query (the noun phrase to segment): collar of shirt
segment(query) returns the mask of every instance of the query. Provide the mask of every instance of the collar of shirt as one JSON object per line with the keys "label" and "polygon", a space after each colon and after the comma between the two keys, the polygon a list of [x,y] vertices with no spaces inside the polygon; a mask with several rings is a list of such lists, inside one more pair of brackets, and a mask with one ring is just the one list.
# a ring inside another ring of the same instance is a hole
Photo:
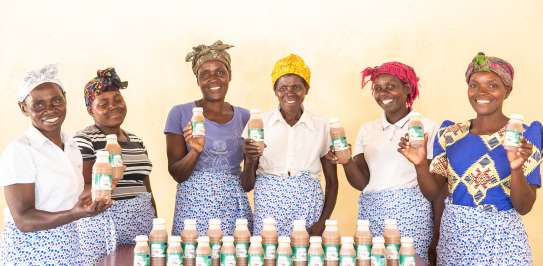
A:
{"label": "collar of shirt", "polygon": [[382,116],[382,129],[386,138],[390,141],[393,141],[397,132],[403,128],[405,127],[409,120],[411,112],[413,112],[414,111],[410,111],[408,114],[398,121],[396,123],[392,124],[388,122],[385,115]]}
{"label": "collar of shirt", "polygon": [[[46,143],[50,142],[53,146],[54,144],[37,129],[33,126],[31,126],[26,130],[25,134],[29,140],[32,146],[39,147],[40,147]],[[66,145],[69,145],[74,148],[78,148],[77,144],[75,142],[71,136],[63,132],[61,132],[61,138],[62,142]]]}
{"label": "collar of shirt", "polygon": [[[314,121],[312,120],[311,115],[307,111],[303,111],[303,112],[300,118],[293,127],[296,127],[300,125],[305,125],[308,129],[313,130],[315,129]],[[285,125],[289,125],[288,124],[281,114],[279,107],[273,111],[269,121],[269,125],[271,126],[276,123],[284,123]]]}

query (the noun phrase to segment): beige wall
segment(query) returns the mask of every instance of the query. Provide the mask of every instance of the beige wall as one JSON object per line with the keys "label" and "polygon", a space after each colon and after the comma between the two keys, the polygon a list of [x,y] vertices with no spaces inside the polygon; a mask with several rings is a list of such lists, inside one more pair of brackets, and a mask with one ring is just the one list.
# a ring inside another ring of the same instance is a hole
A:
{"label": "beige wall", "polygon": [[[60,63],[60,76],[68,90],[69,110],[64,130],[74,131],[92,123],[84,108],[82,86],[95,75],[96,69],[114,65],[120,76],[129,81],[129,89],[123,92],[130,108],[124,127],[144,138],[154,165],[152,183],[160,215],[171,221],[176,187],[166,170],[165,139],[162,132],[167,113],[171,106],[198,98],[200,94],[188,63],[184,63],[184,55],[195,45],[220,39],[237,47],[230,50],[233,60],[233,78],[228,95],[228,102],[250,108],[271,109],[275,104],[271,89],[270,74],[274,61],[290,52],[299,53],[312,69],[312,88],[306,100],[307,107],[325,116],[338,116],[345,122],[349,137],[352,141],[360,124],[381,115],[380,109],[372,100],[368,90],[360,90],[360,72],[364,67],[377,65],[388,60],[397,60],[413,65],[421,78],[421,96],[415,105],[416,109],[437,121],[445,119],[460,120],[472,117],[473,112],[467,101],[463,74],[470,59],[479,51],[505,58],[514,65],[516,72],[514,90],[505,107],[505,113],[523,113],[529,120],[542,119],[539,108],[543,95],[541,90],[543,67],[542,44],[543,2],[537,0],[515,1],[344,1],[306,1],[209,1],[108,1],[33,1],[18,1],[0,0],[0,130],[0,150],[29,125],[16,107],[17,84],[26,69],[50,62]],[[342,173],[340,179],[340,193],[333,216],[339,220],[342,234],[351,234],[355,223],[358,193],[350,187]],[[543,264],[543,199],[539,190],[539,198],[531,213],[524,218],[537,264]],[[2,197],[0,208],[6,206]]]}

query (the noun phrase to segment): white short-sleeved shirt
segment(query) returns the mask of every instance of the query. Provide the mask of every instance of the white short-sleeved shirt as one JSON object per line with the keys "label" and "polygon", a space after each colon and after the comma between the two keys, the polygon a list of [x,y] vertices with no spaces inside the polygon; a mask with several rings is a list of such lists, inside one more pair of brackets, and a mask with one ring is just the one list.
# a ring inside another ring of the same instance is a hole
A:
{"label": "white short-sleeved shirt", "polygon": [[[394,124],[389,123],[384,115],[379,119],[363,124],[360,129],[357,137],[354,151],[354,155],[363,154],[369,168],[370,176],[369,183],[366,187],[363,192],[372,192],[413,187],[417,185],[417,177],[415,167],[402,154],[398,152],[400,138],[406,134],[408,129],[408,124],[410,113]],[[433,147],[433,138],[436,132],[436,124],[424,117],[421,118],[424,130],[429,136],[427,147],[428,159],[432,159]]]}
{"label": "white short-sleeved shirt", "polygon": [[[329,132],[328,120],[324,118],[311,113],[305,110],[297,123],[291,127],[282,116],[278,108],[272,111],[267,112],[262,115],[264,127],[264,141],[267,146],[264,151],[259,161],[259,166],[257,170],[257,175],[294,176],[303,171],[309,171],[313,177],[319,178],[322,168],[320,158],[324,156],[328,151],[331,143]],[[243,136],[247,138],[247,126],[243,132]]]}
{"label": "white short-sleeved shirt", "polygon": [[[69,210],[74,206],[83,190],[84,186],[84,182],[82,174],[82,156],[76,143],[71,136],[62,133],[62,140],[64,143],[64,151],[48,139],[38,130],[31,126],[23,135],[10,143],[8,145],[0,158],[0,186],[6,186],[14,184],[29,183],[34,183],[35,187],[35,208],[44,211],[55,212]],[[6,218],[10,219],[11,215],[7,207],[4,212]]]}

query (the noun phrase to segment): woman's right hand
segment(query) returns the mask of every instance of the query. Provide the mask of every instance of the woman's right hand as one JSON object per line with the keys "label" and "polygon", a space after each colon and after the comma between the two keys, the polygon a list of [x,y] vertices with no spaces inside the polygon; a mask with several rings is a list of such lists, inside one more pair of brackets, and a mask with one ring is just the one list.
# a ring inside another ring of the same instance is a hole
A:
{"label": "woman's right hand", "polygon": [[256,162],[262,156],[264,149],[267,146],[263,143],[264,142],[260,143],[257,141],[247,138],[248,139],[244,139],[243,152],[245,156],[245,159],[251,162]]}
{"label": "woman's right hand", "polygon": [[185,141],[191,148],[193,150],[199,153],[201,153],[203,150],[205,143],[205,138],[204,136],[200,136],[194,137],[192,134],[192,125],[190,121],[189,121],[185,127],[183,129],[183,134]]}
{"label": "woman's right hand", "polygon": [[420,165],[421,164],[427,160],[427,153],[426,149],[428,140],[428,134],[425,133],[424,138],[424,144],[419,147],[415,148],[410,146],[409,139],[408,135],[407,134],[403,137],[400,140],[398,151],[412,163],[416,166]]}
{"label": "woman's right hand", "polygon": [[85,189],[79,197],[78,201],[75,205],[71,210],[72,214],[78,219],[97,215],[110,207],[111,207],[112,203],[111,199],[105,202],[103,201],[98,201],[92,200],[90,190]]}

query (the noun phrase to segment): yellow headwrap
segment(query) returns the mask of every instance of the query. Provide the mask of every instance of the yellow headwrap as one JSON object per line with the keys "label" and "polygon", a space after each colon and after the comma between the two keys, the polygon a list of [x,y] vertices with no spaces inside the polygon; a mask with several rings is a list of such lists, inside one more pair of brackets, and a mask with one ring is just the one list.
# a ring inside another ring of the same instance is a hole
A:
{"label": "yellow headwrap", "polygon": [[272,83],[274,87],[276,82],[280,77],[289,74],[294,74],[299,76],[305,80],[308,86],[310,85],[310,75],[311,75],[309,67],[308,67],[300,56],[293,54],[287,56],[278,60],[275,65],[271,75],[272,77]]}

